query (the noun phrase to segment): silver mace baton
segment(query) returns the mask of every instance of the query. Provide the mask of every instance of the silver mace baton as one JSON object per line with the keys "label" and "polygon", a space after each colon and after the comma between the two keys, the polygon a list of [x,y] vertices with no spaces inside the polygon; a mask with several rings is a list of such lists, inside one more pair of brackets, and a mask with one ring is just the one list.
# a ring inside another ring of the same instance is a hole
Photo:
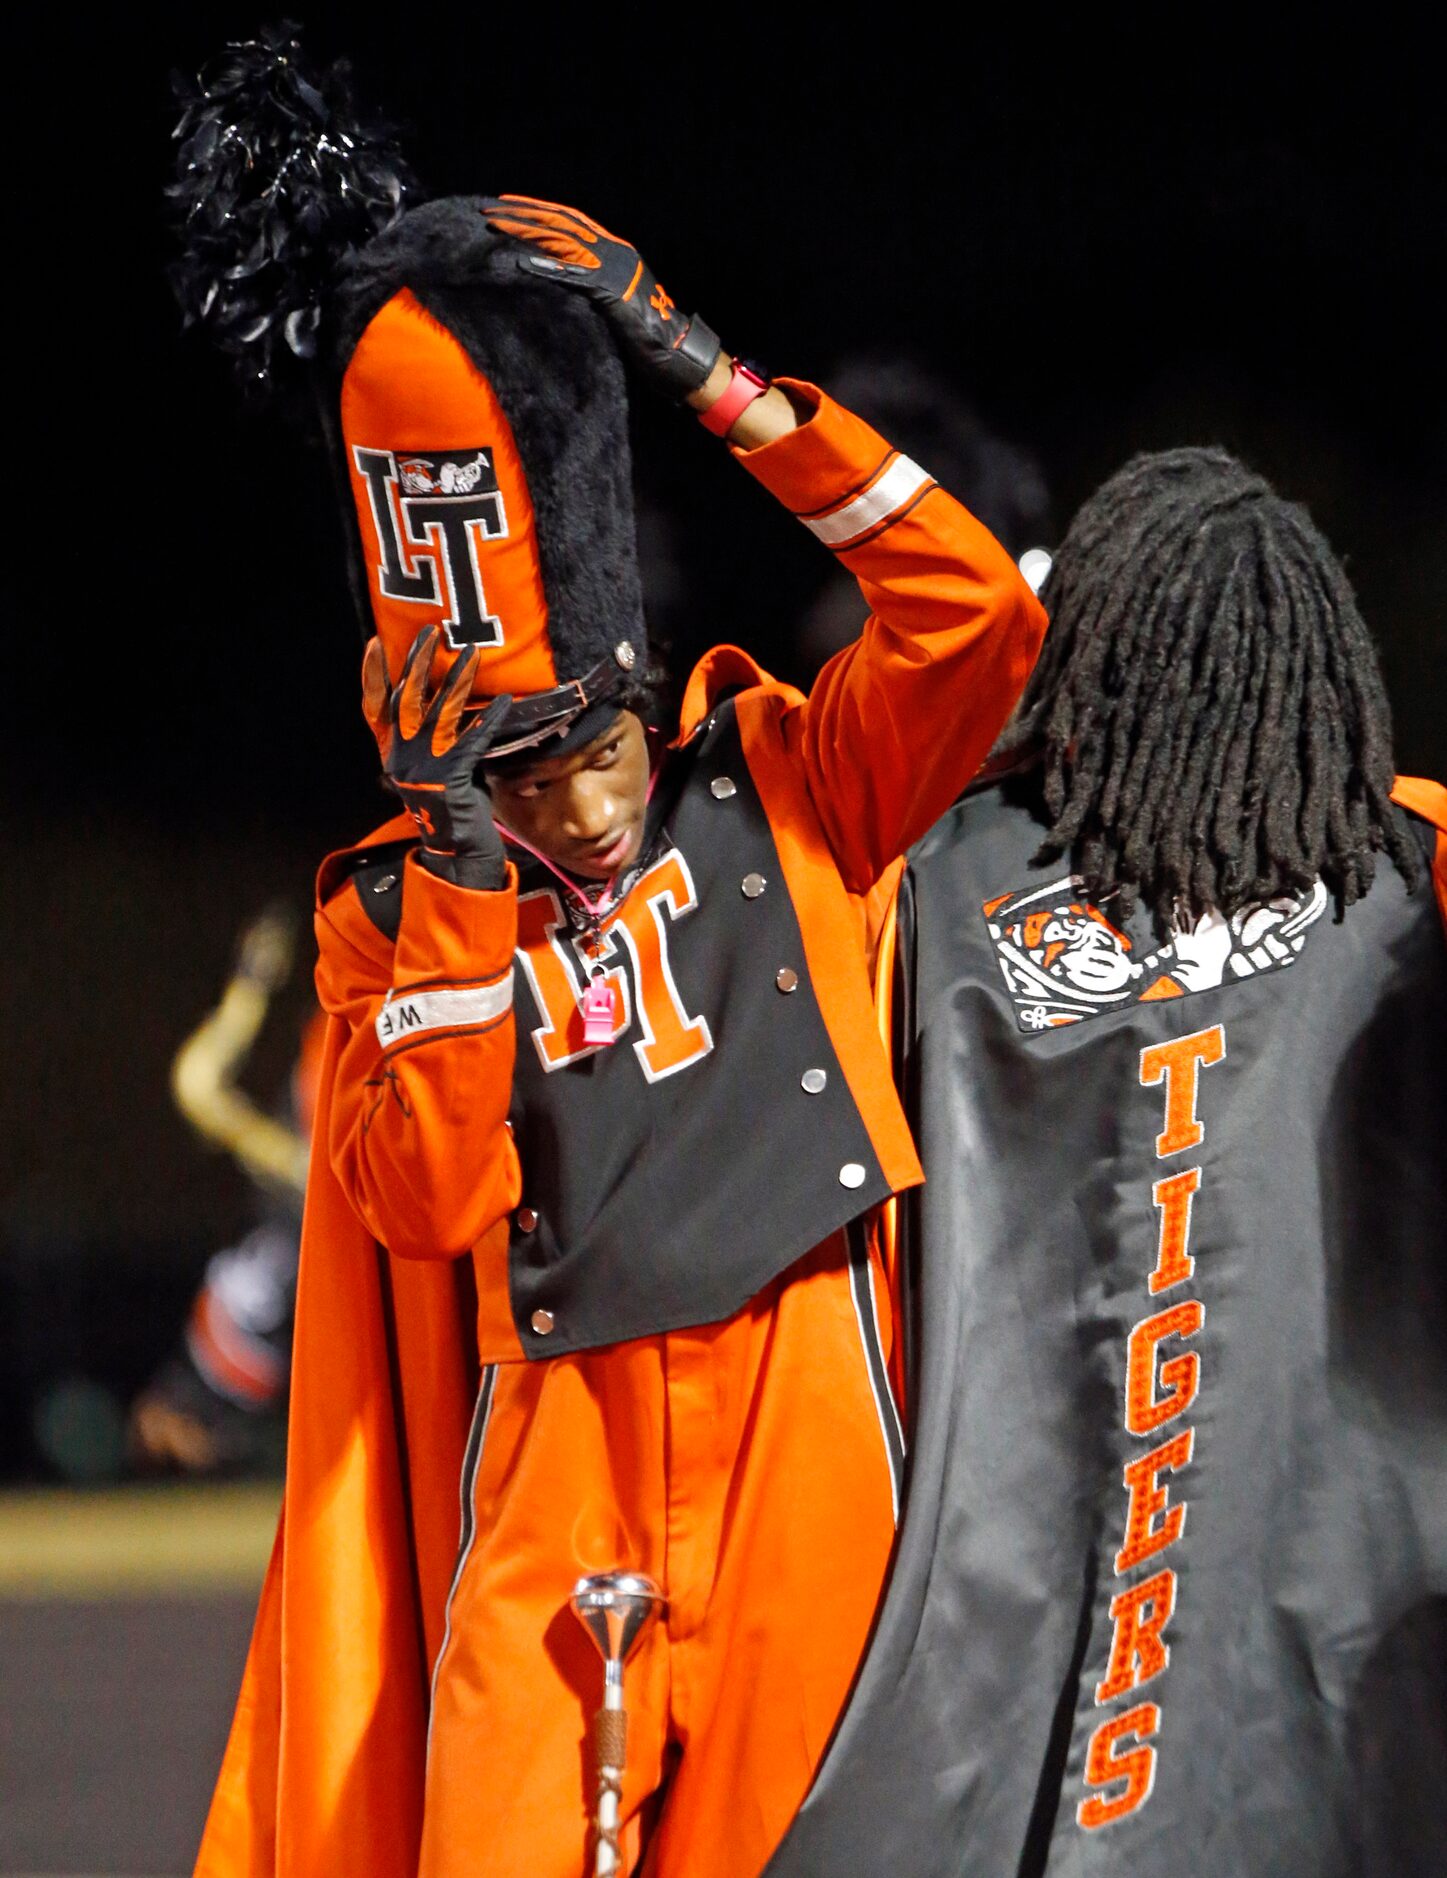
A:
{"label": "silver mace baton", "polygon": [[621,1870],[618,1842],[622,1780],[626,1759],[627,1716],[623,1700],[623,1666],[648,1626],[666,1606],[666,1600],[653,1580],[641,1573],[616,1570],[579,1578],[570,1600],[573,1610],[595,1643],[605,1662],[604,1705],[593,1716],[592,1739],[597,1785],[595,1818],[597,1842],[594,1869],[596,1878],[611,1878]]}

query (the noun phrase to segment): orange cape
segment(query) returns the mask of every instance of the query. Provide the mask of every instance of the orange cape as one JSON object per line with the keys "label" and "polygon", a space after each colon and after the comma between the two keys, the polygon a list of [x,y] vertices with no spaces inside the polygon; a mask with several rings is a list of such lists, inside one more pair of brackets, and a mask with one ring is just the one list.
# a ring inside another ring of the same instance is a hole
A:
{"label": "orange cape", "polygon": [[339,1020],[329,1019],[313,1145],[298,1290],[286,1505],[263,1589],[242,1689],[195,1870],[206,1878],[364,1873],[370,1878],[416,1878],[422,1818],[429,1669],[438,1649],[458,1538],[458,1480],[477,1381],[470,1262],[403,1262],[376,1246],[347,1203],[326,1158],[329,1096],[341,1041]]}

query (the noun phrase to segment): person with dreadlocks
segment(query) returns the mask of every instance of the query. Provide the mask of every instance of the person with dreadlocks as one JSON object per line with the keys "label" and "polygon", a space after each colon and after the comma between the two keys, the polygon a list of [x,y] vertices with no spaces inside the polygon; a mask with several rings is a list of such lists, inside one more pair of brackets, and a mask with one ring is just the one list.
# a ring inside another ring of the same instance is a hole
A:
{"label": "person with dreadlocks", "polygon": [[902,1267],[910,1279],[911,1460],[896,1559],[870,1650],[817,1784],[768,1870],[771,1878],[866,1870],[945,1878],[962,1870],[1099,1877],[1151,1870],[1347,1878],[1436,1868],[1440,1769],[1447,1754],[1447,1540],[1439,1500],[1446,1473],[1447,1141],[1447,791],[1393,774],[1390,716],[1371,640],[1343,570],[1307,514],[1222,450],[1200,448],[1136,457],[1079,510],[1042,588],[1051,630],[1020,704],[981,776],[911,854],[900,941],[900,1069],[928,1183],[901,1203]]}
{"label": "person with dreadlocks", "polygon": [[[634,248],[582,212],[520,195],[421,202],[313,267],[299,257],[330,200],[316,175],[353,150],[376,205],[390,198],[377,149],[331,122],[325,87],[295,88],[295,48],[266,42],[232,52],[187,106],[180,162],[195,232],[183,296],[242,355],[268,332],[316,353],[315,395],[345,493],[353,576],[368,628],[363,705],[401,813],[321,868],[318,991],[328,1018],[299,1270],[285,1512],[197,1871],[236,1874],[577,1874],[592,1800],[583,1744],[602,1678],[594,1646],[567,1606],[578,1576],[623,1567],[659,1581],[668,1605],[630,1664],[627,1763],[615,1791],[617,1847],[600,1825],[596,1869],[704,1877],[761,1871],[808,1789],[863,1648],[892,1546],[902,1452],[889,1371],[895,1322],[882,1205],[921,1178],[880,1032],[877,961],[905,851],[968,782],[1007,717],[1037,652],[1045,617],[1009,555],[930,475],[813,386],[743,366],[668,294]],[[677,727],[663,721],[640,613],[621,356],[698,420],[860,583],[871,617],[804,697],[732,646],[715,649],[689,678]],[[224,266],[238,220],[255,256],[294,255],[276,284],[323,288],[323,314],[260,305],[246,259]],[[307,178],[298,230],[275,230],[284,178]],[[225,214],[206,178],[222,152]]]}
{"label": "person with dreadlocks", "polygon": [[1415,887],[1422,865],[1418,840],[1392,805],[1390,721],[1374,651],[1345,574],[1305,512],[1277,498],[1266,482],[1220,450],[1194,448],[1137,458],[1083,506],[1049,583],[1050,614],[1067,625],[1052,635],[1005,743],[1013,759],[1038,753],[1050,825],[1038,859],[1048,863],[1071,850],[1092,900],[1116,897],[1122,915],[1141,897],[1163,928],[1311,889],[1320,880],[1340,910],[1369,889],[1382,851]]}

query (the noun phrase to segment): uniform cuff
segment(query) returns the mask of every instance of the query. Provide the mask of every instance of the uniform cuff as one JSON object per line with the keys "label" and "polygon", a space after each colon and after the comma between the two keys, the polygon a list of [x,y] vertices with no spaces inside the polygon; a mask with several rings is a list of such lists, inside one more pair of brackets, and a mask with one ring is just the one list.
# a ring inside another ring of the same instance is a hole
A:
{"label": "uniform cuff", "polygon": [[835,550],[857,546],[898,519],[935,484],[924,470],[892,448],[876,431],[809,383],[784,379],[775,381],[799,402],[813,406],[813,414],[793,431],[753,450],[733,449],[740,463],[820,540]]}

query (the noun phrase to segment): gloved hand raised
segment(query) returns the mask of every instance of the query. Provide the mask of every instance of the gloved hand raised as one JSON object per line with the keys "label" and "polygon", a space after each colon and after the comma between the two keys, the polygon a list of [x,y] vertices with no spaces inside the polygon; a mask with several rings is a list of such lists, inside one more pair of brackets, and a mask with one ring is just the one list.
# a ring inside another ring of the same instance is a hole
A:
{"label": "gloved hand raised", "polygon": [[682,313],[634,248],[579,211],[541,199],[510,195],[484,199],[482,211],[490,226],[524,244],[522,266],[539,277],[556,280],[591,297],[612,327],[619,342],[668,393],[681,401],[705,381],[722,351],[717,336],[700,317]]}
{"label": "gloved hand raised", "polygon": [[476,648],[458,659],[429,699],[431,672],[440,634],[435,626],[420,632],[409,651],[398,685],[390,687],[383,649],[376,636],[368,643],[363,666],[363,710],[381,753],[387,781],[412,817],[423,840],[417,857],[430,871],[463,887],[500,890],[506,879],[505,855],[477,769],[499,732],[513,700],[509,695],[489,702],[459,735],[479,654]]}

